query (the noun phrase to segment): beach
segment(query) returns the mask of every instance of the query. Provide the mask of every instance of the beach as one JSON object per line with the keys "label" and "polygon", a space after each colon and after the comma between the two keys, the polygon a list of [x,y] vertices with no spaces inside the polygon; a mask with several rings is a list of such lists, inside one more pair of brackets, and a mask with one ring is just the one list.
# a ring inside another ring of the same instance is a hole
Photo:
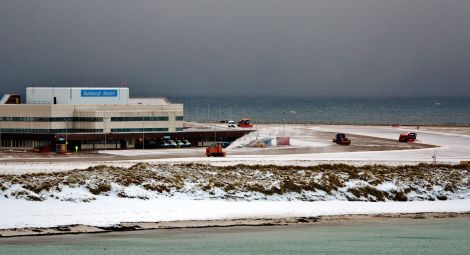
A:
{"label": "beach", "polygon": [[207,227],[159,229],[135,231],[126,231],[68,235],[33,236],[4,238],[0,239],[0,253],[13,255],[18,254],[127,254],[131,253],[146,254],[224,254],[247,253],[260,254],[269,249],[271,254],[406,254],[466,254],[470,248],[467,234],[470,221],[468,217],[454,215],[450,218],[430,217],[426,214],[409,216],[403,215],[397,219],[386,215],[376,217],[364,216],[325,217],[316,222],[306,223],[309,219],[298,219],[303,223],[292,223],[280,225],[246,225],[226,227]]}

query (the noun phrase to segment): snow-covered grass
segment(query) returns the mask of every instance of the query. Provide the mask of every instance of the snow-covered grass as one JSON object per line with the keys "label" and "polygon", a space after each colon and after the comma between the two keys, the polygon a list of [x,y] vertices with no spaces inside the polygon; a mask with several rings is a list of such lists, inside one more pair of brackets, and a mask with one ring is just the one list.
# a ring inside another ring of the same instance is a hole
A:
{"label": "snow-covered grass", "polygon": [[40,201],[51,199],[82,202],[91,201],[101,196],[146,199],[153,199],[163,197],[183,197],[189,199],[198,199],[255,200],[290,200],[313,201],[340,200],[355,201],[404,201],[461,199],[470,198],[470,183],[469,174],[470,166],[447,165],[389,166],[378,165],[357,167],[341,164],[337,165],[299,166],[257,165],[214,166],[201,164],[190,164],[170,165],[160,164],[154,165],[141,163],[128,168],[107,166],[97,166],[82,170],[54,173],[15,175],[0,175],[0,195],[7,198]]}

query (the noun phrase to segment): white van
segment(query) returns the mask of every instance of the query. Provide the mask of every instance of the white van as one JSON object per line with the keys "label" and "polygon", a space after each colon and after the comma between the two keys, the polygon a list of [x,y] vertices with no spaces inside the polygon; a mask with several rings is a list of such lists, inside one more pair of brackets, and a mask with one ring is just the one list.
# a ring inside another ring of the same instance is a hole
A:
{"label": "white van", "polygon": [[235,128],[236,127],[235,122],[236,121],[230,120],[226,123],[228,123],[228,127],[231,128]]}

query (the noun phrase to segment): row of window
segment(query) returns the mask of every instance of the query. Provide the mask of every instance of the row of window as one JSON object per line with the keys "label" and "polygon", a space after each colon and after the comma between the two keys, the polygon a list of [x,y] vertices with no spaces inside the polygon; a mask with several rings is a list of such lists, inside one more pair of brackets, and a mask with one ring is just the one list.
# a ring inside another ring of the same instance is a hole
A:
{"label": "row of window", "polygon": [[[64,122],[68,121],[83,122],[103,122],[104,118],[102,117],[10,117],[0,117],[0,121],[36,122]],[[137,116],[135,117],[111,117],[111,121],[169,121],[169,116]],[[182,116],[176,116],[175,119],[177,121],[183,121],[184,117]]]}
{"label": "row of window", "polygon": [[104,129],[23,129],[17,128],[19,129],[7,128],[2,128],[0,131],[2,133],[19,133],[26,134],[24,133],[37,134],[47,134],[66,133],[102,133]]}
{"label": "row of window", "polygon": [[33,122],[64,122],[68,121],[85,122],[103,122],[103,117],[0,117],[0,121],[12,121]]}
{"label": "row of window", "polygon": [[38,140],[40,141],[30,140],[8,140],[2,139],[0,142],[0,147],[30,147],[30,148],[46,146],[51,144],[51,142],[49,141],[44,141]]}
{"label": "row of window", "polygon": [[115,133],[124,132],[167,132],[168,130],[168,128],[113,128],[112,127],[111,132],[117,132]]}
{"label": "row of window", "polygon": [[169,117],[167,116],[137,116],[133,117],[111,117],[111,121],[169,121]]}
{"label": "row of window", "polygon": [[[34,134],[46,134],[67,133],[103,133],[103,129],[25,129],[17,128],[19,129],[9,128],[1,128],[0,133],[16,133],[29,134],[27,133]],[[111,128],[111,132],[121,133],[124,132],[167,132],[170,130],[167,128]],[[176,131],[183,131],[183,128],[176,128]]]}

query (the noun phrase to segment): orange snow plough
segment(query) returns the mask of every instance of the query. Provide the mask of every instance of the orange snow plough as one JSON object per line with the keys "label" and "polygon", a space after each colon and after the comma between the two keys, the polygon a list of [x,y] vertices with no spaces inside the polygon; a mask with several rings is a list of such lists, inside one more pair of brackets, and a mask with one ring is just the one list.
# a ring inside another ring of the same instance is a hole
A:
{"label": "orange snow plough", "polygon": [[243,119],[239,120],[237,126],[243,128],[253,128],[253,126],[250,122],[252,121],[248,118],[241,118]]}
{"label": "orange snow plough", "polygon": [[213,156],[214,157],[224,157],[226,156],[226,152],[224,151],[221,143],[215,143],[217,144],[212,144],[212,145],[206,148],[206,156],[209,157]]}

